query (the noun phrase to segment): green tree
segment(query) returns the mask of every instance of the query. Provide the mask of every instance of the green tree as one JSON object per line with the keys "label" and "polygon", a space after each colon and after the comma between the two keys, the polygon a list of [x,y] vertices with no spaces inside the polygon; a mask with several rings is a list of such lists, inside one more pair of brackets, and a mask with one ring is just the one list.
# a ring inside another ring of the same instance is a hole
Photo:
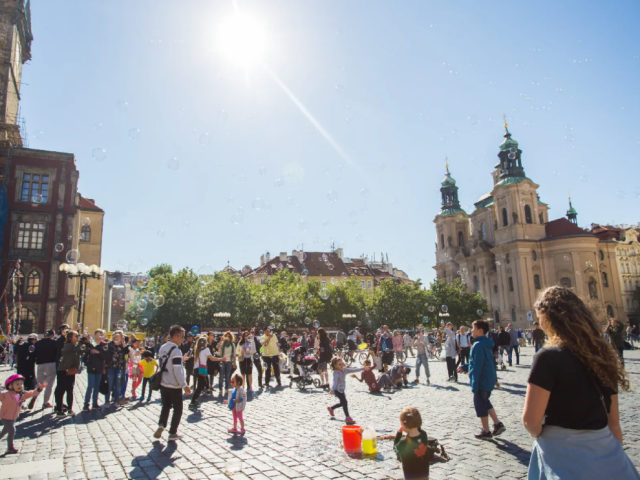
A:
{"label": "green tree", "polygon": [[[453,283],[449,283],[442,281],[435,281],[429,286],[427,298],[428,306],[426,315],[428,319],[428,324],[433,327],[438,327],[444,319],[446,324],[449,320],[457,328],[463,325],[469,325],[474,321],[485,317],[487,313],[486,301],[479,293],[469,293],[466,286],[460,279],[456,279]],[[443,306],[447,311],[449,317],[441,317],[439,313],[443,313]]]}
{"label": "green tree", "polygon": [[392,328],[412,329],[421,323],[427,309],[426,301],[427,296],[419,281],[411,284],[389,279],[383,280],[378,288],[374,290],[370,302],[372,322],[372,327],[379,327],[385,324]]}

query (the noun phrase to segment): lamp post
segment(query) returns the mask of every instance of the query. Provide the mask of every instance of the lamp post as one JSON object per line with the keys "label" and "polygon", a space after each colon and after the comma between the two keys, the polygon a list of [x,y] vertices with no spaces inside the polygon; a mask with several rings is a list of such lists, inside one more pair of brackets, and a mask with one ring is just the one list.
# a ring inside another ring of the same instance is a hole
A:
{"label": "lamp post", "polygon": [[84,329],[84,314],[85,312],[83,298],[87,283],[88,278],[93,278],[100,279],[104,273],[104,271],[101,267],[94,265],[89,266],[83,263],[74,264],[64,263],[59,266],[59,271],[66,274],[68,278],[79,278],[78,296],[79,296],[77,309],[78,311],[78,322]]}

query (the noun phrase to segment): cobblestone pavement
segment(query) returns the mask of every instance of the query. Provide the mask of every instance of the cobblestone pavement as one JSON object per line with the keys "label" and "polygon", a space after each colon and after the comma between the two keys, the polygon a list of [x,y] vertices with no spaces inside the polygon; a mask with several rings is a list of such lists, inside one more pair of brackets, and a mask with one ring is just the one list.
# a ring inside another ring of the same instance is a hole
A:
{"label": "cobblestone pavement", "polygon": [[[175,480],[184,478],[197,479],[334,479],[338,478],[363,479],[403,478],[401,468],[392,451],[392,440],[380,440],[377,460],[348,458],[341,449],[342,412],[338,411],[335,419],[330,419],[326,409],[335,399],[319,389],[300,390],[287,388],[273,392],[257,392],[250,400],[245,411],[248,432],[244,438],[234,438],[226,431],[231,425],[231,415],[219,396],[204,396],[200,414],[185,409],[179,432],[184,438],[176,443],[166,442],[166,432],[160,442],[152,439],[160,409],[159,399],[147,404],[132,403],[119,410],[85,412],[59,420],[52,417],[51,409],[41,410],[42,399],[38,399],[35,411],[23,414],[19,419],[16,444],[19,455],[0,457],[0,478],[27,478],[34,480],[53,478],[83,479],[158,478]],[[360,426],[373,426],[380,433],[393,434],[398,429],[398,413],[406,406],[417,406],[421,411],[426,431],[442,443],[451,457],[450,462],[432,465],[431,479],[502,479],[525,478],[532,442],[520,421],[533,348],[522,348],[521,364],[498,373],[503,388],[494,392],[491,400],[508,431],[492,441],[478,441],[473,436],[480,427],[475,415],[467,376],[461,375],[459,384],[447,384],[445,362],[430,361],[432,385],[428,387],[424,383],[389,394],[373,395],[366,393],[366,385],[349,378],[347,385],[347,396],[352,416]],[[620,410],[627,451],[635,464],[640,465],[640,425],[637,416],[640,406],[638,392],[620,395]],[[640,373],[640,351],[625,352],[632,380],[637,380]],[[75,409],[81,409],[87,376],[80,375],[76,384]],[[242,472],[226,474],[229,460],[242,461]],[[0,380],[4,381],[9,372],[2,366]],[[58,469],[43,460],[57,459]]]}

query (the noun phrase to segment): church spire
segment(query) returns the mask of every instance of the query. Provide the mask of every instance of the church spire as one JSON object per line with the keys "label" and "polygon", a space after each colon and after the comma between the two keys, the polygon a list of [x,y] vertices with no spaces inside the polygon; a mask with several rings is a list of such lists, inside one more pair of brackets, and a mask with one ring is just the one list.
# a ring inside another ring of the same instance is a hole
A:
{"label": "church spire", "polygon": [[494,167],[500,170],[500,179],[503,180],[510,179],[511,182],[515,181],[517,183],[526,177],[522,166],[521,155],[522,151],[518,148],[518,142],[512,138],[512,134],[508,131],[508,125],[506,121],[506,115],[504,115],[504,129],[505,127],[504,141],[499,145],[500,151],[498,155],[500,162]]}
{"label": "church spire", "polygon": [[[446,164],[446,170],[445,177],[441,183],[441,188],[442,204],[440,215],[445,215],[454,214],[463,211],[460,206],[458,195],[458,188],[455,180],[451,175],[448,162]],[[447,161],[447,157],[444,161]]]}
{"label": "church spire", "polygon": [[566,214],[566,215],[570,222],[571,222],[577,225],[577,219],[578,213],[576,209],[572,206],[571,198],[569,195],[568,200],[569,198],[569,208]]}

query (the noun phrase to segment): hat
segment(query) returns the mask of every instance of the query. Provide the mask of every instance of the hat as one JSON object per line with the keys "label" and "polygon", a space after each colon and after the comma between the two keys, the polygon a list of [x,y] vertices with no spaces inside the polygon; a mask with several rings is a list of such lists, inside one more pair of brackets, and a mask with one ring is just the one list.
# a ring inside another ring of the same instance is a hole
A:
{"label": "hat", "polygon": [[50,336],[55,335],[55,331],[52,329],[45,331],[45,336]]}
{"label": "hat", "polygon": [[28,339],[38,339],[38,335],[34,333],[28,335]]}
{"label": "hat", "polygon": [[185,336],[189,337],[193,337],[193,334],[190,332]]}
{"label": "hat", "polygon": [[65,329],[70,329],[70,326],[66,324],[63,324],[58,327],[58,331],[61,332]]}
{"label": "hat", "polygon": [[10,385],[14,382],[18,380],[25,380],[25,379],[22,375],[16,374],[9,376],[5,382],[4,387],[5,385],[5,389],[8,389]]}

